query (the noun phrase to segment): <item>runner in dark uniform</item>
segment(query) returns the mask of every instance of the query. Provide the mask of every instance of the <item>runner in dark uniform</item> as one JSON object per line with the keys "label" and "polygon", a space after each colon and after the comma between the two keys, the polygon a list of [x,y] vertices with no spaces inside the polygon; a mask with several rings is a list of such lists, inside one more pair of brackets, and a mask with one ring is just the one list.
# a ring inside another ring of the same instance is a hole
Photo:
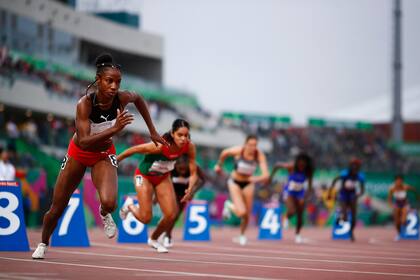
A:
{"label": "runner in dark uniform", "polygon": [[[360,172],[361,162],[359,159],[354,158],[350,160],[349,167],[341,172],[340,175],[335,178],[332,183],[329,190],[329,197],[331,197],[332,190],[335,186],[335,185],[339,180],[341,182],[339,191],[338,192],[338,199],[340,203],[340,207],[341,215],[340,220],[348,221],[348,216],[347,214],[350,209],[351,215],[351,224],[350,233],[351,241],[355,241],[354,233],[354,229],[356,224],[357,216],[357,199],[364,194],[365,188],[365,181],[364,174]],[[360,186],[360,190],[357,189],[358,185]]]}
{"label": "runner in dark uniform", "polygon": [[[177,160],[174,170],[171,173],[171,178],[174,188],[176,197],[176,201],[179,209],[178,214],[172,225],[166,230],[165,235],[163,239],[163,245],[168,248],[173,247],[172,232],[173,228],[175,224],[179,218],[185,207],[187,203],[181,201],[184,196],[187,189],[188,189],[190,178],[190,173],[188,161],[188,157],[183,156]],[[199,166],[197,166],[197,172],[198,178],[197,182],[192,190],[193,196],[199,188],[203,186],[206,180],[206,176]]]}
{"label": "runner in dark uniform", "polygon": [[285,220],[288,225],[288,219],[296,214],[297,216],[296,230],[295,243],[301,243],[304,241],[300,234],[300,231],[303,225],[303,217],[305,202],[305,192],[311,193],[312,188],[313,166],[311,157],[304,153],[301,153],[296,156],[294,163],[276,163],[270,176],[269,182],[271,182],[274,175],[279,169],[287,169],[289,173],[287,182],[283,189],[283,199],[287,207],[286,220]]}

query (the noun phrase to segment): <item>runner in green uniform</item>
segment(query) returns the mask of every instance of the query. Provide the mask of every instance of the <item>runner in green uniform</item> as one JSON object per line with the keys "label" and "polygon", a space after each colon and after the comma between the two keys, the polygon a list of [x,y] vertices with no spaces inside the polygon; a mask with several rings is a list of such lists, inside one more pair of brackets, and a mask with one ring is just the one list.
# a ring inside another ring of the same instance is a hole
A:
{"label": "runner in green uniform", "polygon": [[193,188],[197,180],[197,170],[195,157],[196,151],[195,145],[189,140],[189,123],[183,119],[178,119],[173,122],[171,131],[162,136],[169,143],[169,147],[161,144],[157,146],[152,142],[135,146],[128,149],[117,156],[117,160],[121,161],[127,157],[137,153],[146,155],[140,163],[134,175],[134,182],[139,204],[139,208],[130,201],[126,207],[122,207],[120,211],[120,218],[125,219],[128,213],[132,212],[136,219],[145,224],[149,223],[152,218],[153,193],[155,193],[158,202],[163,213],[163,217],[149,239],[147,243],[161,253],[168,252],[168,249],[157,241],[161,234],[167,230],[173,223],[177,216],[179,210],[176,202],[176,198],[170,175],[171,172],[174,168],[176,160],[184,154],[188,155],[189,160],[190,178],[189,185],[181,202],[189,201],[193,195]]}

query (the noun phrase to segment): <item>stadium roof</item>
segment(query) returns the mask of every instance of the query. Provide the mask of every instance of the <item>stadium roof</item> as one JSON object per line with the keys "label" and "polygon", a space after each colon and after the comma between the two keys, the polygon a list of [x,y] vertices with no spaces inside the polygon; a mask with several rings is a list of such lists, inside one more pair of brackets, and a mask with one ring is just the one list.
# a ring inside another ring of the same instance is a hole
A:
{"label": "stadium roof", "polygon": [[[390,93],[389,95],[382,95],[371,99],[359,105],[352,105],[332,112],[327,116],[330,118],[335,118],[345,120],[362,120],[377,123],[389,122],[392,117],[392,97]],[[420,121],[420,85],[405,90],[402,97],[402,103],[403,121]]]}

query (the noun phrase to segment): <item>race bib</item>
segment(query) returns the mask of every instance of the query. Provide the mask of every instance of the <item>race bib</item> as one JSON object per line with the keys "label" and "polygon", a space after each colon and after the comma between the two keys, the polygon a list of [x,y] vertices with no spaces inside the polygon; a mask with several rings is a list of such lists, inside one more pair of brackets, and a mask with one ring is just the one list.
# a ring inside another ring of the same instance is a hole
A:
{"label": "race bib", "polygon": [[149,170],[149,172],[155,172],[163,174],[167,173],[173,170],[175,166],[176,161],[154,161],[152,165]]}

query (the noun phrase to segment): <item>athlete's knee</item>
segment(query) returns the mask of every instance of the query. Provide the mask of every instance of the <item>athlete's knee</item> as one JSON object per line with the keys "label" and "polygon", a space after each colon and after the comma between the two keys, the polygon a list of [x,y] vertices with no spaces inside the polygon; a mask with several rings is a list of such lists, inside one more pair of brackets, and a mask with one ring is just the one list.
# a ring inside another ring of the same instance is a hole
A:
{"label": "athlete's knee", "polygon": [[246,209],[239,208],[238,210],[237,208],[236,215],[240,218],[246,218],[247,214],[247,213]]}
{"label": "athlete's knee", "polygon": [[54,219],[59,219],[60,217],[63,213],[66,207],[67,206],[58,205],[53,204],[50,208],[47,212],[46,211],[45,218]]}
{"label": "athlete's knee", "polygon": [[101,206],[103,211],[108,213],[112,213],[117,207],[117,204],[115,199],[111,198],[101,199]]}
{"label": "athlete's knee", "polygon": [[165,213],[165,218],[171,221],[173,221],[177,218],[178,214],[178,211],[176,210],[174,211],[172,211],[166,214]]}
{"label": "athlete's knee", "polygon": [[152,212],[148,211],[144,212],[137,213],[137,215],[135,215],[138,220],[144,224],[149,224],[151,222],[152,218]]}

